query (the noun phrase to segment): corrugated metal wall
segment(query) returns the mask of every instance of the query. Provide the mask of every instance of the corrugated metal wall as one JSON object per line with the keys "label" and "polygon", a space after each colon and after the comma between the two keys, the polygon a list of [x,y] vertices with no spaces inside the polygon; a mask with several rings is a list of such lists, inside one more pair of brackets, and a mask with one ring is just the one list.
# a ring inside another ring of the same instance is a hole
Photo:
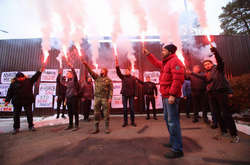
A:
{"label": "corrugated metal wall", "polygon": [[[41,39],[15,39],[11,40],[0,40],[0,72],[13,71],[34,71],[40,69],[41,63],[43,57],[41,49]],[[221,55],[224,59],[225,63],[225,70],[228,77],[240,75],[246,73],[250,73],[250,36],[224,36],[212,36],[213,39],[217,46],[217,48]],[[140,77],[141,79],[144,71],[152,71],[156,68],[152,66],[146,58],[146,57],[141,54],[141,43],[136,42],[134,45],[136,60],[136,66],[134,66],[140,70]],[[114,68],[114,62],[112,52],[103,54],[102,50],[112,49],[109,43],[102,43],[99,49],[100,55],[101,60],[97,60],[97,63],[105,67],[110,68]],[[56,58],[59,52],[56,50],[52,50],[48,59],[47,68],[52,69],[59,68],[59,64]],[[152,52],[160,59],[160,53],[161,47],[159,41],[154,43],[145,43],[145,46]],[[81,77],[83,77],[85,72],[84,67],[80,63],[80,59],[73,54],[70,60],[73,64],[75,68],[81,68]],[[45,115],[50,114],[55,112],[51,109],[36,109],[35,112],[36,115]],[[91,56],[90,46],[86,42],[82,46],[85,51],[86,58],[90,61],[92,54]],[[206,36],[196,36],[195,38],[197,45],[203,45],[207,44]],[[136,109],[137,113],[143,113],[143,105],[138,103],[137,102]],[[125,62],[121,64],[121,68],[128,66],[128,61],[125,60]],[[126,58],[126,54],[122,55],[119,55],[119,58],[124,59]],[[36,84],[36,92],[38,88],[38,84]],[[67,68],[64,63],[64,68]]]}

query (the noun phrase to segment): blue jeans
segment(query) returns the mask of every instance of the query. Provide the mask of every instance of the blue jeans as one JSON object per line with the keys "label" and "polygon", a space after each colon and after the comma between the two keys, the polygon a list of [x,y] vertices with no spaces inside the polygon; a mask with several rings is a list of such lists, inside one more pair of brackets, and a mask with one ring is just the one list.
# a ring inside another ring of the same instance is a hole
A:
{"label": "blue jeans", "polygon": [[178,98],[176,98],[176,100],[174,104],[169,104],[168,102],[168,98],[164,98],[162,99],[163,101],[164,114],[164,118],[166,122],[166,123],[170,136],[170,142],[169,142],[172,146],[172,150],[176,152],[181,151],[182,151],[183,146],[182,145],[182,137],[181,133],[180,122],[178,106],[180,99]]}
{"label": "blue jeans", "polygon": [[130,113],[131,123],[134,123],[134,96],[122,96],[123,109],[124,113],[124,123],[128,123],[128,117],[127,108],[128,110],[127,105],[128,100],[129,102]]}

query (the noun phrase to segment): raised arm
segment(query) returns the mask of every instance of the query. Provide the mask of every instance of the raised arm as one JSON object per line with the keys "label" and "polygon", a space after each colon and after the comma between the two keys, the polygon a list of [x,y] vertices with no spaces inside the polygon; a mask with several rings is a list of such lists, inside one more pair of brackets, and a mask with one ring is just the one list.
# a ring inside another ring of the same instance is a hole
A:
{"label": "raised arm", "polygon": [[86,62],[86,60],[85,62],[82,58],[81,61],[85,66],[88,71],[94,80],[96,80],[98,78],[98,74],[95,73]]}
{"label": "raised arm", "polygon": [[119,66],[116,66],[116,72],[119,78],[122,79],[124,78],[124,76],[121,72]]}
{"label": "raised arm", "polygon": [[147,57],[148,59],[155,67],[160,68],[162,67],[162,62],[159,60],[151,53],[146,49],[144,47],[143,53],[144,51],[144,53]]}
{"label": "raised arm", "polygon": [[210,48],[211,52],[215,55],[215,57],[217,64],[217,68],[219,72],[224,72],[224,62],[222,58],[219,54],[216,48],[215,47],[211,47],[213,48]]}

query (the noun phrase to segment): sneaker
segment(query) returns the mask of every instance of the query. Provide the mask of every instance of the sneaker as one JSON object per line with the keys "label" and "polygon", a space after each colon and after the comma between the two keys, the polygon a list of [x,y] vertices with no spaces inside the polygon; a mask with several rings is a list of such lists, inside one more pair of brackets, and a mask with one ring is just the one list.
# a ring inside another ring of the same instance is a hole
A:
{"label": "sneaker", "polygon": [[135,123],[131,123],[132,126],[136,127],[136,124]]}
{"label": "sneaker", "polygon": [[194,123],[198,122],[199,120],[196,118],[195,118],[191,121]]}
{"label": "sneaker", "polygon": [[215,129],[219,127],[215,124],[212,124],[211,127],[213,129]]}
{"label": "sneaker", "polygon": [[227,132],[222,132],[221,135],[223,137],[230,137],[230,134]]}
{"label": "sneaker", "polygon": [[121,126],[124,127],[125,127],[129,124],[125,123]]}
{"label": "sneaker", "polygon": [[164,147],[171,148],[173,146],[169,143],[165,144],[163,144]]}
{"label": "sneaker", "polygon": [[210,120],[209,122],[208,118],[205,118],[203,119],[204,123],[209,124],[210,124]]}
{"label": "sneaker", "polygon": [[61,117],[65,119],[66,118],[63,114]]}
{"label": "sneaker", "polygon": [[111,133],[110,129],[105,129],[105,134],[110,134]]}
{"label": "sneaker", "polygon": [[190,118],[190,115],[186,115],[187,118]]}
{"label": "sneaker", "polygon": [[146,120],[149,120],[150,118],[151,117],[146,117]]}
{"label": "sneaker", "polygon": [[57,115],[56,119],[60,118],[59,117],[59,115]]}
{"label": "sneaker", "polygon": [[19,133],[19,129],[14,129],[12,133],[12,135],[17,135],[15,134]]}
{"label": "sneaker", "polygon": [[92,131],[91,134],[95,134],[99,133],[99,129]]}
{"label": "sneaker", "polygon": [[73,129],[73,126],[68,126],[68,127],[63,130],[68,130]]}
{"label": "sneaker", "polygon": [[164,158],[172,159],[179,158],[184,156],[184,153],[181,151],[173,152],[175,151],[170,151],[164,155],[166,157]]}
{"label": "sneaker", "polygon": [[35,131],[37,130],[33,127],[31,127],[30,126],[29,131]]}
{"label": "sneaker", "polygon": [[154,117],[154,120],[158,120],[157,117]]}
{"label": "sneaker", "polygon": [[77,125],[72,131],[77,131],[79,128]]}
{"label": "sneaker", "polygon": [[240,141],[240,140],[239,136],[233,136],[231,142],[232,143],[239,143]]}

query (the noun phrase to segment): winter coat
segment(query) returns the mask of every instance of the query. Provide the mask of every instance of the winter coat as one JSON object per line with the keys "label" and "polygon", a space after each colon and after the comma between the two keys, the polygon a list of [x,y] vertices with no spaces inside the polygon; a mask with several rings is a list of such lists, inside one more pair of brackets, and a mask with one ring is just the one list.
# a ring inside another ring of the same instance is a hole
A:
{"label": "winter coat", "polygon": [[56,81],[56,96],[61,96],[65,97],[66,92],[67,88],[66,85],[66,80],[65,82],[61,80],[63,79],[62,78],[61,74],[58,74]]}
{"label": "winter coat", "polygon": [[138,79],[137,79],[139,83],[143,85],[143,91],[144,95],[153,95],[157,96],[158,95],[158,91],[155,83],[151,82],[144,82]]}
{"label": "winter coat", "polygon": [[117,68],[116,66],[116,71],[118,76],[122,81],[122,88],[120,93],[124,96],[138,96],[136,88],[137,84],[136,85],[137,80],[134,76],[130,75],[123,75],[120,70],[119,65]]}
{"label": "winter coat", "polygon": [[80,86],[80,97],[86,99],[86,100],[90,100],[94,99],[94,92],[93,85],[92,83],[84,82],[86,83],[81,83]]}
{"label": "winter coat", "polygon": [[[190,80],[191,82],[191,91],[192,95],[199,95],[205,92],[206,92],[206,86],[205,75],[204,73],[195,73],[200,76],[200,77],[195,76],[192,72],[191,74],[189,74],[185,75],[185,79]],[[202,77],[203,76],[204,78],[199,78]]]}
{"label": "winter coat", "polygon": [[85,65],[88,71],[92,77],[95,81],[95,85],[94,96],[97,97],[107,99],[112,99],[113,93],[113,84],[111,79],[106,76],[103,77],[97,74],[96,74],[87,64]]}
{"label": "winter coat", "polygon": [[79,89],[80,89],[77,76],[75,71],[74,68],[71,68],[73,74],[73,78],[72,79],[68,79],[68,81],[66,83],[66,88],[67,86],[66,93],[66,98],[76,97],[79,96]]}
{"label": "winter coat", "polygon": [[160,75],[159,79],[160,87],[160,91],[163,97],[167,98],[171,95],[176,97],[180,97],[181,95],[181,91],[182,85],[184,81],[184,66],[182,63],[175,54],[172,54],[165,58],[161,61],[157,59],[156,58],[153,54],[149,54],[147,57],[152,64],[154,65],[158,68],[160,68]]}
{"label": "winter coat", "polygon": [[218,52],[216,50],[216,53],[214,53],[217,63],[217,67],[215,64],[213,67],[210,71],[206,72],[207,90],[207,92],[222,92],[228,94],[232,94],[233,92],[231,87],[225,76],[224,68],[224,64],[223,60],[220,56]]}
{"label": "winter coat", "polygon": [[38,80],[42,72],[38,71],[30,78],[26,78],[25,80],[21,81],[19,81],[15,78],[10,85],[10,87],[9,87],[5,101],[8,102],[10,102],[11,101],[14,106],[17,105],[29,105],[35,102],[35,98],[33,94],[33,87],[34,83]]}

